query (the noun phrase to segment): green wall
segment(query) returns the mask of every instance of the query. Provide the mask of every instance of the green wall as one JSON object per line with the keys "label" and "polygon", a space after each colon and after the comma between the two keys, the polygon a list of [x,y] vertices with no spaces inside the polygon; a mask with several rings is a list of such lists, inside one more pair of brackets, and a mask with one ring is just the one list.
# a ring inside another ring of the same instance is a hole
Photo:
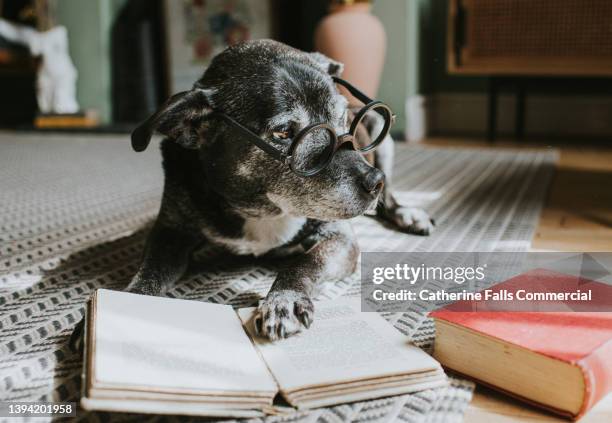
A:
{"label": "green wall", "polygon": [[409,37],[409,27],[407,23],[411,0],[396,0],[388,1],[378,0],[374,2],[373,12],[382,22],[386,31],[387,39],[387,46],[386,59],[380,87],[378,97],[388,103],[397,115],[397,119],[394,130],[403,131],[405,127],[405,101],[411,81],[409,79],[412,72],[408,65],[412,63],[408,60],[409,52],[406,43]]}
{"label": "green wall", "polygon": [[398,115],[398,119],[395,129],[401,131],[405,130],[405,102],[408,97],[420,94],[429,94],[437,92],[477,92],[486,90],[486,82],[484,78],[448,75],[446,61],[446,34],[448,0],[373,0],[373,13],[382,21],[387,33],[387,56],[379,93],[379,97],[389,103]]}
{"label": "green wall", "polygon": [[66,26],[68,30],[71,56],[79,73],[77,84],[77,98],[82,109],[98,109],[102,123],[109,123],[111,115],[111,75],[110,38],[112,23],[116,14],[127,0],[59,0],[57,4],[57,17],[58,23]]}

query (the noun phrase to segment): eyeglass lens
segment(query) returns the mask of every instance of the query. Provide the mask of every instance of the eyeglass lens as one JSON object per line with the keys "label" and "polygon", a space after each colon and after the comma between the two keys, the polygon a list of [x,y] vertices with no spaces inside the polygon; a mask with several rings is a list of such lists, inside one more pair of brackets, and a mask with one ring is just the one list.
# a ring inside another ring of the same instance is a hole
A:
{"label": "eyeglass lens", "polygon": [[354,118],[358,122],[351,122],[351,127],[358,148],[362,151],[366,151],[370,149],[374,146],[380,143],[387,134],[391,117],[389,110],[386,106],[379,104],[369,108],[364,112],[359,111]]}
{"label": "eyeglass lens", "polygon": [[[292,166],[294,171],[306,176],[315,174],[330,163],[336,143],[336,135],[330,126],[316,126],[300,134],[293,147],[292,156]],[[355,148],[363,152],[371,150],[379,144],[387,134],[391,118],[391,111],[383,104],[375,104],[369,107],[365,107],[357,113],[349,123],[351,133],[355,138]]]}
{"label": "eyeglass lens", "polygon": [[315,127],[304,133],[297,142],[292,152],[293,164],[294,170],[302,174],[310,174],[324,167],[331,159],[335,145],[335,135],[326,127]]}

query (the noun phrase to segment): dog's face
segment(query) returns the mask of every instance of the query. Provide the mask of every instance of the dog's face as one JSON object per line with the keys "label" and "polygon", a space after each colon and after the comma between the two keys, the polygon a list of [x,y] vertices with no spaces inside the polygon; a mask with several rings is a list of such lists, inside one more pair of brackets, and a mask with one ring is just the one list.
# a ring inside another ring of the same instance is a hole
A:
{"label": "dog's face", "polygon": [[[295,174],[288,167],[240,136],[230,125],[211,114],[213,110],[223,112],[250,129],[276,148],[287,152],[292,137],[311,124],[324,122],[332,126],[339,135],[347,132],[348,102],[338,91],[331,77],[340,73],[343,66],[322,55],[304,53],[277,42],[267,40],[243,43],[230,48],[218,55],[191,91],[173,96],[166,105],[133,133],[133,145],[136,150],[144,149],[152,133],[155,129],[198,154],[211,186],[239,211],[248,216],[259,216],[283,213],[325,220],[348,218],[361,214],[375,205],[384,179],[382,172],[369,165],[361,154],[351,149],[339,149],[328,167],[316,176],[302,177]],[[306,140],[308,148],[318,149],[324,141],[315,135]]]}

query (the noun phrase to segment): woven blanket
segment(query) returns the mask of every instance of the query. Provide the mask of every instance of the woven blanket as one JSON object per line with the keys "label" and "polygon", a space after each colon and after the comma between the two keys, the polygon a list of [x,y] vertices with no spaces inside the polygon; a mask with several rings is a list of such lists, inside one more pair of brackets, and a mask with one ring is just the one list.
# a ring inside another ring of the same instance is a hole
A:
{"label": "woven blanket", "polygon": [[[80,393],[82,357],[71,352],[66,343],[74,325],[83,315],[85,301],[96,288],[123,289],[137,269],[148,227],[158,210],[163,180],[158,149],[153,144],[146,153],[132,153],[127,136],[18,135],[0,132],[0,400],[33,400],[78,401]],[[354,218],[354,227],[363,251],[523,251],[529,247],[554,166],[554,152],[526,152],[473,149],[416,148],[398,144],[393,184],[401,203],[424,206],[438,222],[433,236],[421,237],[398,233],[370,217]],[[460,421],[472,395],[473,383],[453,378],[447,388],[302,412],[282,417],[269,417],[267,421],[370,421],[445,422]],[[255,304],[267,292],[275,274],[274,268],[252,260],[211,258],[211,252],[201,254],[186,276],[168,296],[243,306]],[[431,348],[434,332],[433,323],[422,313],[390,313],[383,316],[425,350]],[[359,294],[359,275],[325,284],[320,297],[325,298]],[[144,420],[145,416],[125,414],[79,413],[80,420]]]}

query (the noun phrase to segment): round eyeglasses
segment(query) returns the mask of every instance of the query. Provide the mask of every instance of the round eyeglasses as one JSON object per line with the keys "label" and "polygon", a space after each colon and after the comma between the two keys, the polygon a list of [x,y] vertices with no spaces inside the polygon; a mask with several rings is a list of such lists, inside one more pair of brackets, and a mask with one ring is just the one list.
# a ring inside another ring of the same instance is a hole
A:
{"label": "round eyeglasses", "polygon": [[[345,87],[353,96],[364,104],[352,118],[350,122],[349,131],[345,134],[338,136],[333,127],[326,123],[318,123],[305,127],[293,138],[287,152],[278,149],[226,114],[216,111],[214,115],[220,117],[243,135],[248,140],[277,159],[287,164],[294,173],[304,177],[314,176],[324,170],[331,162],[335,153],[342,148],[351,148],[364,154],[373,150],[383,141],[396,118],[389,106],[380,101],[371,99],[355,87],[340,78],[334,77],[335,82]],[[367,129],[367,134],[363,134],[362,123]]]}

